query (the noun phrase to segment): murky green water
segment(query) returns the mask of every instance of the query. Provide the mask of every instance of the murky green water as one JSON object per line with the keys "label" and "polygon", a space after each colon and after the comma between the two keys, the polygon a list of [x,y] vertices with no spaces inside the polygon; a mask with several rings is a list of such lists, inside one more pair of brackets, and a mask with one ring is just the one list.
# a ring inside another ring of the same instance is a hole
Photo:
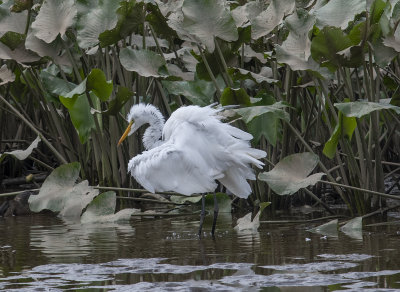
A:
{"label": "murky green water", "polygon": [[7,291],[182,291],[328,291],[343,289],[351,291],[397,291],[400,287],[400,226],[365,228],[361,241],[340,233],[337,238],[326,237],[306,231],[312,224],[272,225],[262,224],[258,233],[238,233],[233,229],[230,214],[223,214],[219,219],[215,241],[208,233],[212,217],[207,217],[205,237],[201,240],[197,239],[198,217],[149,220],[137,220],[123,224],[106,224],[92,225],[68,224],[56,218],[43,215],[27,217],[0,218],[0,290]]}

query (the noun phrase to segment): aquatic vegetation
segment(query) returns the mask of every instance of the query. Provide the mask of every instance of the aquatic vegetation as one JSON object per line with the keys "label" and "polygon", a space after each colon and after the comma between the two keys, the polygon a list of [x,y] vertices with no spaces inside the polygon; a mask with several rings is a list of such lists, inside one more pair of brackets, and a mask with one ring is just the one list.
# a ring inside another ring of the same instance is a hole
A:
{"label": "aquatic vegetation", "polygon": [[[261,202],[272,202],[271,208],[288,207],[295,201],[311,200],[324,206],[323,195],[335,193],[338,201],[344,202],[351,213],[362,215],[385,206],[387,198],[398,199],[392,192],[396,189],[400,164],[399,99],[400,70],[398,56],[400,51],[399,2],[382,0],[316,1],[272,1],[268,4],[256,1],[243,2],[182,0],[178,1],[64,1],[46,0],[33,5],[32,1],[1,1],[0,8],[0,100],[1,153],[28,148],[17,144],[24,140],[31,142],[39,135],[42,143],[30,153],[26,152],[28,161],[23,168],[11,155],[1,156],[0,172],[2,176],[17,176],[32,169],[47,170],[72,162],[80,162],[79,176],[90,185],[121,187],[138,187],[137,183],[127,175],[126,161],[134,154],[142,152],[143,147],[136,136],[129,137],[130,143],[115,147],[125,125],[124,117],[132,105],[141,102],[156,104],[166,117],[179,107],[191,104],[203,106],[216,102],[225,105],[241,105],[223,114],[234,126],[248,130],[254,137],[252,146],[267,152],[266,166],[258,181],[251,183],[253,194],[248,202],[256,207]],[[298,188],[287,185],[288,190],[281,192],[270,176],[278,171],[281,177],[289,178],[295,167],[308,174]],[[294,165],[280,166],[296,154],[317,158]],[[387,178],[393,178],[394,184],[385,186]]]}

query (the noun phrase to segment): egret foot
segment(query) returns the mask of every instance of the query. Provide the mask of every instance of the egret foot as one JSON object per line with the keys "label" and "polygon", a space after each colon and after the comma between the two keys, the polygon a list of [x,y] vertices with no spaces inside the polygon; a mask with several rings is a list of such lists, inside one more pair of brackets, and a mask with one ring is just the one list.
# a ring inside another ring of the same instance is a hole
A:
{"label": "egret foot", "polygon": [[201,239],[201,236],[202,228],[205,216],[205,194],[202,194],[202,207],[200,219],[200,223],[199,230],[198,234]]}
{"label": "egret foot", "polygon": [[219,211],[219,208],[216,194],[214,191],[214,214],[212,228],[212,235],[214,238],[215,229],[218,215]]}

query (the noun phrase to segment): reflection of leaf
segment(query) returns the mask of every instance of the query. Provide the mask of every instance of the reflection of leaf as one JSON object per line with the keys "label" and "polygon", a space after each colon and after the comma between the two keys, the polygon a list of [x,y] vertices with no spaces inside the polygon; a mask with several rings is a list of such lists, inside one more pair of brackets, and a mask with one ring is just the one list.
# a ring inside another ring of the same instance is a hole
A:
{"label": "reflection of leaf", "polygon": [[253,219],[253,221],[251,221],[252,214],[251,212],[242,217],[237,220],[237,224],[234,228],[236,231],[241,232],[245,231],[248,232],[256,233],[258,228],[260,225],[260,218],[259,220],[260,214],[260,210]]}
{"label": "reflection of leaf", "polygon": [[[226,193],[222,193],[218,192],[216,195],[217,200],[219,208],[219,212],[222,213],[231,213],[231,199]],[[214,194],[207,194],[205,198],[206,208],[206,209],[213,210],[214,208]]]}
{"label": "reflection of leaf", "polygon": [[332,237],[338,237],[338,219],[334,219],[326,223],[313,228],[308,230],[309,231],[315,233]]}
{"label": "reflection of leaf", "polygon": [[16,150],[9,152],[5,152],[1,154],[0,155],[0,162],[4,159],[6,155],[11,155],[18,159],[19,160],[24,160],[32,153],[33,149],[37,148],[38,144],[41,140],[39,136],[31,143],[31,144],[27,149],[23,150]]}
{"label": "reflection of leaf", "polygon": [[163,72],[161,72],[162,69],[166,70],[165,67],[165,62],[161,55],[151,51],[145,50],[135,50],[128,48],[123,48],[120,52],[120,61],[122,65],[125,69],[129,71],[133,71],[144,77],[159,77],[167,75]]}
{"label": "reflection of leaf", "polygon": [[306,152],[304,153],[299,153],[287,156],[283,159],[270,171],[259,174],[258,178],[261,180],[266,181],[274,192],[280,195],[291,195],[295,193],[299,190],[315,184],[320,180],[324,173],[318,173],[308,176],[316,166],[319,160],[318,156],[312,153]]}
{"label": "reflection of leaf", "polygon": [[400,114],[400,107],[396,106],[386,103],[382,103],[363,101],[355,101],[357,102],[335,103],[334,106],[337,107],[345,116],[350,117],[352,117],[361,118],[361,117],[370,113],[377,110],[390,109],[394,110],[397,114]]}
{"label": "reflection of leaf", "polygon": [[61,217],[77,218],[81,215],[82,211],[98,194],[98,190],[95,189],[88,185],[88,181],[86,180],[76,184],[75,183],[78,178],[80,170],[80,165],[77,161],[72,163],[62,165],[54,170],[46,179],[42,186],[38,195],[29,197],[29,203],[30,209],[34,212],[39,212],[43,210],[50,210],[54,212],[58,212]]}
{"label": "reflection of leaf", "polygon": [[340,228],[340,230],[350,237],[358,240],[362,240],[363,239],[362,234],[362,217],[357,217],[347,222],[345,225]]}
{"label": "reflection of leaf", "polygon": [[81,223],[101,223],[121,221],[125,221],[130,219],[131,215],[136,212],[140,212],[140,210],[134,209],[124,209],[114,214],[116,206],[116,195],[114,191],[109,191],[98,195],[94,200],[87,205],[86,211],[82,214],[81,219]]}
{"label": "reflection of leaf", "polygon": [[75,4],[73,0],[65,0],[61,1],[55,0],[47,0],[43,2],[43,3],[37,16],[35,20],[32,24],[32,28],[34,33],[36,37],[48,43],[54,41],[59,34],[63,38],[67,29],[74,24],[75,19],[77,14],[77,10]]}

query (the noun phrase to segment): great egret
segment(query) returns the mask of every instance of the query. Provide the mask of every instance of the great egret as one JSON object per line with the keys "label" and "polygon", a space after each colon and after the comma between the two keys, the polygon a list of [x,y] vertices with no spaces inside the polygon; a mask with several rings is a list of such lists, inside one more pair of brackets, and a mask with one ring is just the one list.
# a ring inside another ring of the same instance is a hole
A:
{"label": "great egret", "polygon": [[143,136],[143,144],[146,150],[141,154],[134,157],[129,161],[128,170],[132,175],[144,188],[153,193],[157,191],[172,191],[188,196],[195,193],[202,193],[202,209],[200,221],[199,235],[200,237],[205,214],[204,206],[205,202],[204,193],[214,192],[214,216],[212,230],[214,236],[215,227],[218,214],[218,205],[215,193],[217,186],[216,179],[237,197],[247,198],[252,191],[247,180],[255,180],[255,175],[251,165],[261,168],[264,164],[258,160],[266,156],[265,152],[251,147],[249,141],[254,137],[250,134],[228,124],[221,122],[222,117],[217,113],[224,109],[215,109],[210,106],[202,107],[192,105],[182,107],[173,112],[165,124],[161,112],[151,104],[138,104],[132,106],[127,117],[129,125],[119,141],[118,146],[128,136],[132,134],[144,124],[150,124]]}

